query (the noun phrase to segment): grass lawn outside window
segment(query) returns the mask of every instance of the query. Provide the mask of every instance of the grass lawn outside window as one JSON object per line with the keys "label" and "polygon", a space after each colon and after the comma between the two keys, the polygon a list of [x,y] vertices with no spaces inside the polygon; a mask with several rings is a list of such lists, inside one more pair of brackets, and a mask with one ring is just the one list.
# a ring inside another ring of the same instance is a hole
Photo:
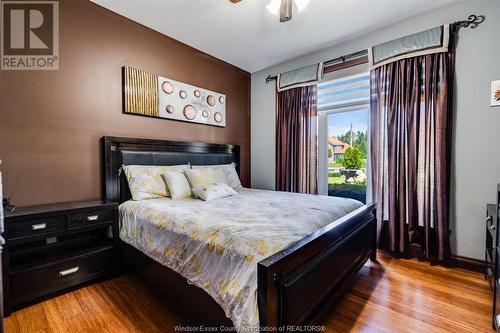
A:
{"label": "grass lawn outside window", "polygon": [[328,176],[328,195],[331,196],[343,197],[350,198],[366,203],[366,182],[360,183],[347,183],[344,175],[340,174],[340,172],[330,172]]}

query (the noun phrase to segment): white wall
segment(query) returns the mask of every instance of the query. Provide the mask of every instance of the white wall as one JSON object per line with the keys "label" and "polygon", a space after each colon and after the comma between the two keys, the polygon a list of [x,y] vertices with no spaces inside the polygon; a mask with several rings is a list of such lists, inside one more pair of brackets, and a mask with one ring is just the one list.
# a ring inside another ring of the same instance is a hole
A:
{"label": "white wall", "polygon": [[267,75],[285,71],[313,63],[329,60],[386,41],[443,24],[466,18],[470,14],[486,14],[486,21],[476,29],[462,29],[457,50],[455,104],[456,102],[454,125],[451,206],[452,254],[480,259],[484,257],[484,219],[486,202],[496,202],[496,183],[500,181],[500,107],[489,108],[490,81],[500,79],[500,44],[499,40],[500,26],[500,0],[468,0],[375,31],[350,41],[328,49],[306,55],[302,57],[252,74],[251,127],[252,187],[264,189],[274,189],[275,177],[275,86],[264,82]]}

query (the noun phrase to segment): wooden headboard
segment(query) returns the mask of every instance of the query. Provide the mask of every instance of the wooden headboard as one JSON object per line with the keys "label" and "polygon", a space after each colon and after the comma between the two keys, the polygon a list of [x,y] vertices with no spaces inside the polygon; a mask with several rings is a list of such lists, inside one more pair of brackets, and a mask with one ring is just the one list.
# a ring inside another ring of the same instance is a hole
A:
{"label": "wooden headboard", "polygon": [[130,199],[130,194],[127,181],[123,173],[119,174],[119,170],[122,165],[174,165],[191,163],[193,165],[210,165],[236,163],[236,169],[239,175],[239,169],[240,147],[236,145],[217,144],[193,142],[171,141],[131,138],[112,137],[106,136],[101,139],[102,151],[104,199],[121,203]]}

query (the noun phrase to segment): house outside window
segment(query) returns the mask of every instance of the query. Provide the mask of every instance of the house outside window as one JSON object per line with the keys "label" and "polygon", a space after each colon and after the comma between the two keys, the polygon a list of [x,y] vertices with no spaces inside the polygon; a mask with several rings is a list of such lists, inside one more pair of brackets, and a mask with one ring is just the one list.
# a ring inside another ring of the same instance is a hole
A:
{"label": "house outside window", "polygon": [[329,160],[334,162],[337,161],[343,157],[346,150],[351,147],[350,145],[341,141],[336,137],[334,136],[330,136],[328,140],[329,149],[333,152],[331,154],[331,157],[329,153]]}

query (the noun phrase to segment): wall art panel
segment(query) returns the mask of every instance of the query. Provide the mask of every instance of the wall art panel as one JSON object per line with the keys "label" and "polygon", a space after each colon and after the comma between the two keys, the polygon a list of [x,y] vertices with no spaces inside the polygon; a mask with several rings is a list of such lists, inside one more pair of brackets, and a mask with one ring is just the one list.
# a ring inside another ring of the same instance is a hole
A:
{"label": "wall art panel", "polygon": [[123,77],[124,111],[125,113],[142,115],[205,124],[222,127],[226,127],[226,95],[164,77],[152,74],[127,66],[123,67]]}

